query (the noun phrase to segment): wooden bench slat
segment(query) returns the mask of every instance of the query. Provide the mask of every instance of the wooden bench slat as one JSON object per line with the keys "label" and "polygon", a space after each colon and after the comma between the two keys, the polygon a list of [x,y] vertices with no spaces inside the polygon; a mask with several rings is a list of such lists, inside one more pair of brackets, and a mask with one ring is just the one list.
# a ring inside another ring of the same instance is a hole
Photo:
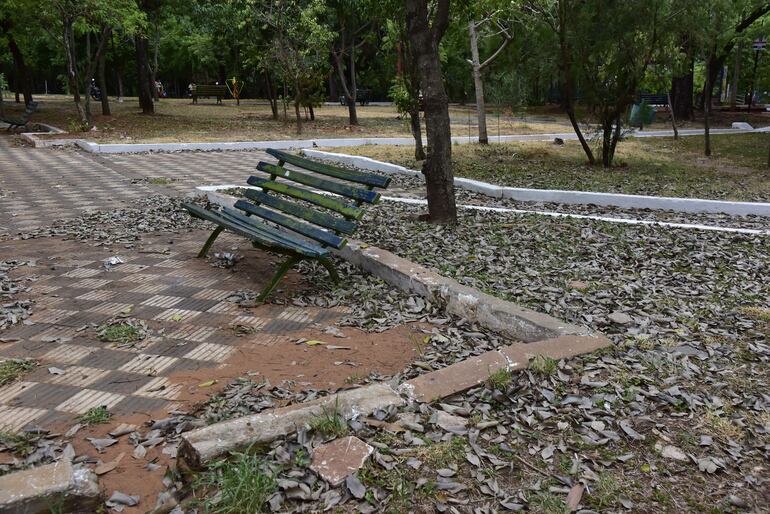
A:
{"label": "wooden bench slat", "polygon": [[343,168],[317,162],[278,150],[272,149],[268,149],[266,152],[281,161],[298,166],[317,173],[374,187],[387,188],[391,181],[391,177],[387,177],[369,173],[357,172]]}
{"label": "wooden bench slat", "polygon": [[248,198],[252,200],[309,222],[344,234],[352,234],[356,228],[356,223],[343,218],[337,217],[305,206],[298,203],[285,200],[274,195],[269,195],[261,191],[250,189],[246,189],[243,194]]}
{"label": "wooden bench slat", "polygon": [[[218,212],[205,209],[193,204],[183,204],[184,208],[195,216],[222,226],[249,239],[254,239],[265,245],[295,251],[300,254],[312,258],[324,257],[328,255],[328,250],[306,244],[298,244],[292,241],[288,241],[280,232],[267,225],[256,220],[250,220],[244,216],[245,222],[235,217],[226,216]],[[256,225],[261,224],[262,228]]]}
{"label": "wooden bench slat", "polygon": [[372,204],[378,203],[380,198],[380,193],[373,191],[358,188],[310,175],[294,170],[287,169],[283,167],[260,161],[256,169],[268,173],[272,176],[276,176],[325,191],[338,194],[351,199]]}
{"label": "wooden bench slat", "polygon": [[322,254],[325,250],[313,242],[303,238],[296,236],[289,232],[267,224],[260,220],[252,217],[247,216],[235,209],[223,207],[221,213],[223,217],[250,229],[254,230],[258,233],[272,240],[279,245],[295,250],[301,250],[313,254]]}
{"label": "wooden bench slat", "polygon": [[277,182],[254,176],[248,178],[248,184],[261,187],[266,190],[277,192],[291,197],[303,200],[339,213],[347,218],[359,220],[365,212],[360,208],[346,203],[334,198],[316,193],[284,183]]}
{"label": "wooden bench slat", "polygon": [[331,246],[337,249],[343,248],[347,241],[336,235],[280,213],[255,205],[243,200],[240,200],[235,203],[235,207],[245,212],[280,225],[300,234],[315,240],[325,245]]}

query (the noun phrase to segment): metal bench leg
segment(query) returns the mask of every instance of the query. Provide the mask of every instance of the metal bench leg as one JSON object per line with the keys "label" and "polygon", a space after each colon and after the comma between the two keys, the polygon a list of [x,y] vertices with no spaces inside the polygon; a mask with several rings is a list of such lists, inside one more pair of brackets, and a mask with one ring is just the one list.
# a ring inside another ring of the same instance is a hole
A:
{"label": "metal bench leg", "polygon": [[220,226],[215,229],[209,237],[202,248],[197,256],[199,258],[205,258],[210,248],[216,239],[223,230],[223,227]]}
{"label": "metal bench leg", "polygon": [[285,274],[297,263],[302,260],[301,256],[293,255],[288,257],[286,261],[284,261],[278,269],[268,285],[263,289],[257,298],[257,302],[263,303],[267,297],[276,287]]}
{"label": "metal bench leg", "polygon": [[334,283],[339,283],[340,279],[339,275],[330,259],[318,259],[321,264],[326,268],[330,275]]}

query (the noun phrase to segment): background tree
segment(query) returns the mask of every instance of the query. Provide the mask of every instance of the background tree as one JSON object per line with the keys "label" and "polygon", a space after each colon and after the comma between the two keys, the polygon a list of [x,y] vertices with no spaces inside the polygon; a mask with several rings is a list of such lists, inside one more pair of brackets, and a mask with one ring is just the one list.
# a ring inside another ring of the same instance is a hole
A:
{"label": "background tree", "polygon": [[[509,19],[510,13],[505,6],[499,6],[497,2],[480,2],[474,4],[478,12],[473,14],[481,14],[480,18],[474,17],[468,23],[471,58],[468,62],[471,66],[474,84],[478,124],[478,143],[483,144],[488,144],[488,138],[486,122],[486,112],[482,72],[499,57],[512,41],[513,33],[512,24]],[[479,53],[479,38],[489,38],[501,41],[495,41],[496,48],[489,56],[482,60]]]}
{"label": "background tree", "polygon": [[326,7],[321,0],[270,0],[267,4],[255,6],[255,18],[271,28],[273,40],[266,58],[273,63],[273,70],[283,83],[285,93],[291,87],[293,91],[297,133],[302,133],[302,119],[300,108],[305,100],[303,85],[312,81],[313,77],[323,73],[328,69],[327,52],[333,34],[319,21]]}
{"label": "background tree", "polygon": [[427,157],[421,169],[426,179],[428,207],[428,220],[437,223],[448,223],[456,221],[457,215],[454,191],[454,181],[451,159],[451,133],[448,106],[448,97],[444,86],[439,49],[439,45],[449,23],[450,0],[437,0],[430,9],[428,0],[406,0],[407,25],[412,51],[414,55],[423,97],[428,145]]}
{"label": "background tree", "polygon": [[346,103],[348,107],[350,125],[358,125],[357,110],[357,91],[358,87],[357,72],[357,63],[361,47],[376,39],[380,24],[380,13],[377,7],[379,3],[369,0],[327,0],[329,12],[329,28],[335,33],[330,45],[330,51]]}

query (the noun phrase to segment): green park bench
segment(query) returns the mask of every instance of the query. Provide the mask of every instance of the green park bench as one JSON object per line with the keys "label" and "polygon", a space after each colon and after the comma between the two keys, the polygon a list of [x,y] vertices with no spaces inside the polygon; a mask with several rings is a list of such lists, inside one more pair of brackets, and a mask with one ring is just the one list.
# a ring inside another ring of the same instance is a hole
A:
{"label": "green park bench", "polygon": [[24,112],[18,118],[10,117],[4,115],[0,117],[0,121],[8,124],[7,131],[9,131],[13,128],[21,127],[25,127],[28,125],[30,117],[37,111],[38,103],[33,101],[26,105]]}
{"label": "green park bench", "polygon": [[[212,206],[205,208],[192,204],[183,204],[191,215],[218,225],[205,243],[197,257],[204,258],[217,237],[225,229],[250,239],[254,247],[284,255],[288,258],[281,264],[269,283],[258,296],[258,301],[263,302],[291,267],[303,260],[315,260],[325,267],[334,281],[338,281],[339,277],[330,258],[330,248],[341,249],[348,243],[345,237],[352,234],[364,213],[361,205],[379,203],[380,195],[374,188],[387,188],[391,179],[383,176],[332,166],[269,148],[266,152],[278,160],[277,165],[260,161],[256,169],[270,177],[252,176],[246,182],[255,189],[245,189],[244,194],[250,201],[241,199],[234,204],[235,208]],[[284,168],[286,163],[313,173]]]}
{"label": "green park bench", "polygon": [[214,96],[217,100],[217,104],[222,104],[222,98],[226,96],[227,92],[227,87],[224,85],[205,85],[193,84],[191,88],[191,92],[193,104],[197,104],[198,97],[210,97]]}

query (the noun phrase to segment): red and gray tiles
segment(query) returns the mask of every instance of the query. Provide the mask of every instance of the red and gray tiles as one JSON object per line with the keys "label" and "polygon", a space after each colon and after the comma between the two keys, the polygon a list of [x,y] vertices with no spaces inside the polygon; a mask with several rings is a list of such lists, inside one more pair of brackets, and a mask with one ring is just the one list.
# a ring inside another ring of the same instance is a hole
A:
{"label": "red and gray tiles", "polygon": [[[334,310],[273,305],[244,310],[226,299],[231,293],[244,287],[258,288],[260,284],[244,283],[243,274],[212,266],[195,256],[206,235],[196,231],[173,245],[173,250],[163,254],[134,251],[119,254],[125,262],[107,271],[104,266],[105,251],[86,247],[74,258],[40,258],[40,254],[49,253],[57,241],[51,239],[25,242],[21,251],[31,252],[35,245],[45,247],[29,258],[39,258],[38,266],[18,268],[14,273],[34,278],[28,296],[36,300],[32,315],[25,323],[0,333],[0,358],[33,358],[41,364],[21,381],[0,387],[0,430],[19,430],[29,426],[49,426],[62,421],[69,421],[93,407],[105,406],[116,415],[174,410],[183,384],[174,381],[175,374],[221,366],[235,357],[239,345],[270,345],[291,344],[292,335],[317,323],[330,324],[343,313]],[[130,344],[102,342],[97,335],[98,327],[111,319],[122,316],[144,321],[148,327],[147,338]],[[233,328],[236,324],[249,328],[249,337],[239,337]],[[218,244],[236,244],[234,236],[223,236]],[[60,255],[74,255],[67,246],[63,243]]]}

